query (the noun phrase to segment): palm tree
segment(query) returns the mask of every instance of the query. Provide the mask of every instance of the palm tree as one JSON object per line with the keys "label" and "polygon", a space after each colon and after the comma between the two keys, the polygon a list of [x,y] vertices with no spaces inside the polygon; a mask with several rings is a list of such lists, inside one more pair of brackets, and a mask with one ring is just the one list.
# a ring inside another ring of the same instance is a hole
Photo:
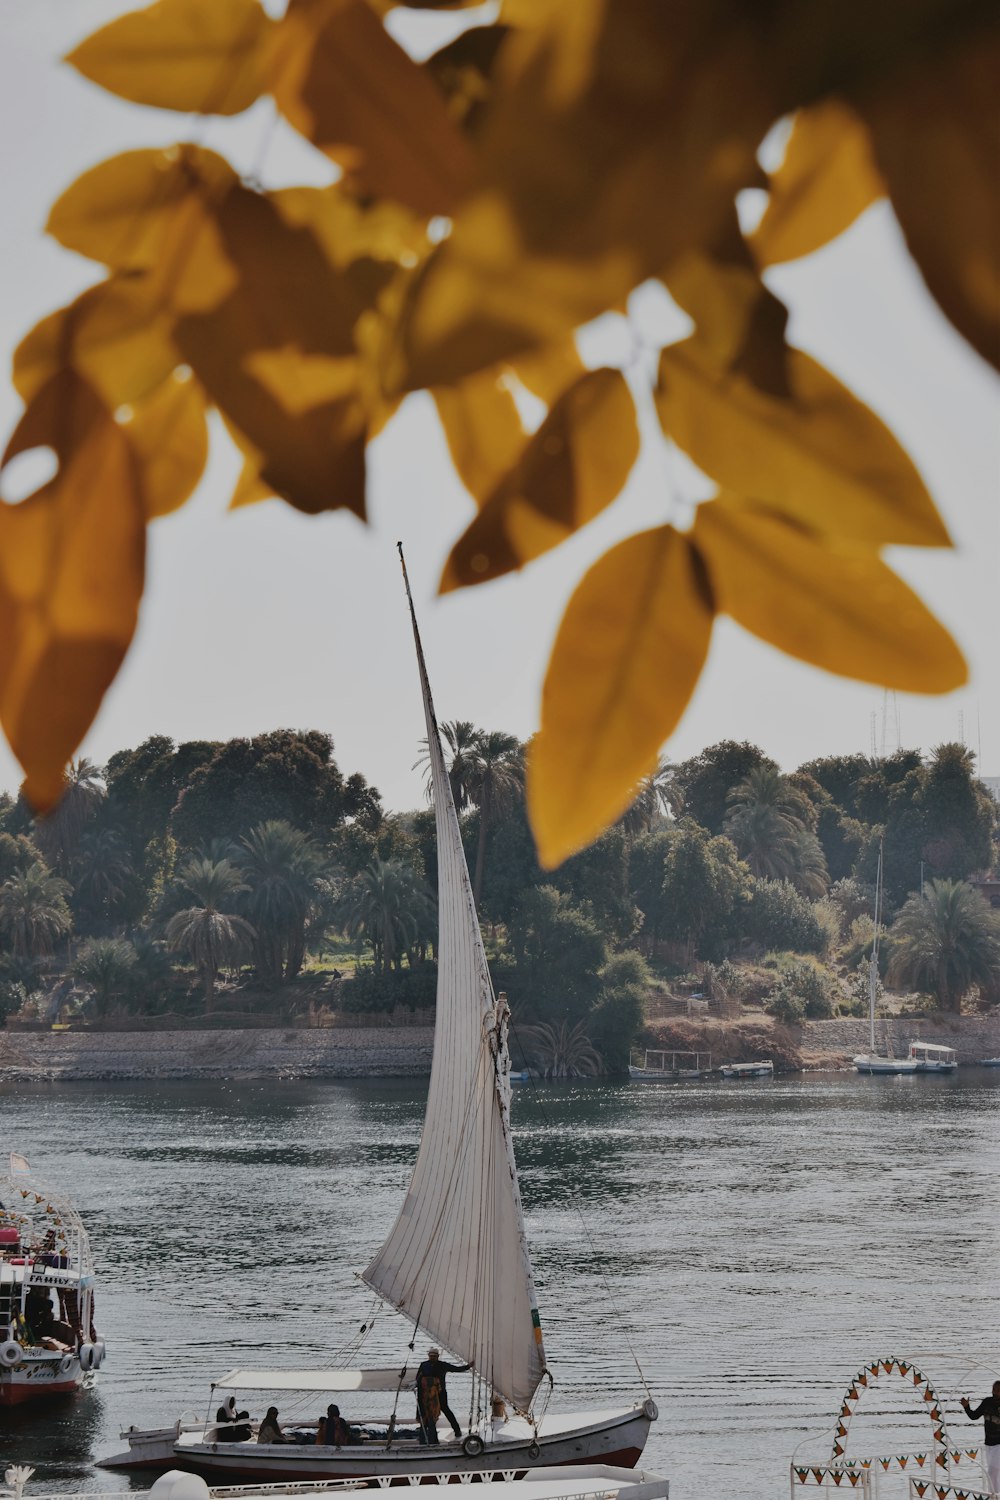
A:
{"label": "palm tree", "polygon": [[499,731],[480,731],[476,740],[475,759],[467,777],[469,796],[479,813],[479,829],[473,887],[474,899],[478,906],[481,896],[484,871],[487,835],[496,820],[504,816],[524,795],[524,766],[522,746],[515,736]]}
{"label": "palm tree", "polygon": [[75,891],[83,906],[89,911],[97,913],[122,900],[133,872],[132,862],[120,832],[110,827],[84,830],[71,865],[71,870]]}
{"label": "palm tree", "polygon": [[13,955],[20,958],[48,957],[53,953],[56,941],[70,931],[72,922],[67,900],[71,890],[68,883],[52,873],[44,863],[36,860],[23,871],[10,876],[0,887],[0,929],[9,936]]}
{"label": "palm tree", "polygon": [[219,969],[225,964],[239,961],[249,949],[256,935],[251,923],[230,909],[236,898],[247,889],[240,872],[228,860],[212,861],[195,857],[189,860],[179,873],[179,882],[195,899],[195,904],[176,913],[167,924],[167,941],[172,951],[184,953],[191,959],[205,986],[206,1009],[211,1010]]}
{"label": "palm tree", "polygon": [[765,763],[754,767],[743,780],[731,789],[727,797],[728,812],[723,829],[754,874],[760,878],[789,881],[805,894],[822,895],[829,883],[825,860],[813,830],[810,804],[807,797],[774,767]]}
{"label": "palm tree", "polygon": [[544,1078],[559,1078],[595,1076],[603,1072],[603,1062],[584,1031],[585,1022],[581,1020],[572,1026],[565,1019],[557,1025],[540,1023],[521,1028],[518,1039],[524,1052],[540,1065]]}
{"label": "palm tree", "polygon": [[71,762],[64,776],[64,788],[59,801],[50,813],[37,821],[34,831],[35,841],[50,866],[62,874],[67,874],[78,849],[84,829],[96,814],[107,794],[100,769],[86,758]]}
{"label": "palm tree", "polygon": [[[468,721],[450,721],[439,724],[440,734],[447,748],[446,765],[456,810],[460,812],[473,803],[470,788],[470,776],[474,775],[478,757],[478,745],[483,732]],[[421,742],[424,748],[413,767],[425,766],[425,791],[428,801],[433,797],[429,747],[426,739]]]}
{"label": "palm tree", "polygon": [[943,879],[929,881],[923,894],[914,893],[907,899],[890,931],[892,950],[888,974],[891,983],[915,986],[933,993],[944,1009],[960,1014],[962,998],[976,984],[993,993],[1000,985],[1000,921],[970,884]]}
{"label": "palm tree", "polygon": [[255,929],[254,960],[261,979],[271,985],[296,976],[304,961],[306,922],[317,896],[317,883],[323,868],[323,857],[307,835],[283,820],[271,820],[256,826],[244,840],[239,862],[246,885],[246,895],[242,904]]}
{"label": "palm tree", "polygon": [[679,787],[674,784],[674,767],[668,758],[659,760],[656,769],[637,783],[634,800],[618,821],[630,839],[651,831],[660,820],[678,817],[682,810],[683,800]]}
{"label": "palm tree", "polygon": [[130,988],[137,962],[136,950],[130,942],[117,938],[90,938],[82,947],[71,968],[72,974],[90,988],[98,1016],[104,1016],[111,1001],[122,997]]}
{"label": "palm tree", "polygon": [[372,948],[374,966],[377,972],[401,967],[404,953],[415,948],[430,933],[435,907],[433,896],[413,869],[396,858],[385,862],[376,858],[349,883],[344,892],[339,907],[339,919],[348,937],[362,937]]}

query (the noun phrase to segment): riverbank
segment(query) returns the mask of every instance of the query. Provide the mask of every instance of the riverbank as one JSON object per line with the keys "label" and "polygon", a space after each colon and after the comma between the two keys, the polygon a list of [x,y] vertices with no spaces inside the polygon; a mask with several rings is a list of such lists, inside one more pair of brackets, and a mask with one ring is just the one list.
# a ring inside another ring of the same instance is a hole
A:
{"label": "riverbank", "polygon": [[[341,1026],[334,1028],[238,1028],[159,1031],[0,1031],[0,1080],[101,1080],[413,1077],[430,1074],[434,1030],[429,1026],[386,1028]],[[651,1036],[650,1045],[712,1053],[713,1065],[770,1056],[779,1071],[850,1068],[852,1056],[868,1048],[868,1022],[849,1018],[806,1022],[795,1028],[782,1027],[766,1016],[756,1015],[730,1021],[677,1021],[659,1024]],[[900,1016],[878,1026],[878,1046],[904,1056],[912,1040],[936,1041],[954,1048],[960,1063],[971,1064],[1000,1054],[1000,1017]]]}
{"label": "riverbank", "polygon": [[429,1075],[433,1044],[432,1027],[408,1027],[393,1030],[346,1026],[334,1028],[297,1028],[209,1029],[162,1031],[0,1031],[0,1080],[202,1079],[407,1077]]}

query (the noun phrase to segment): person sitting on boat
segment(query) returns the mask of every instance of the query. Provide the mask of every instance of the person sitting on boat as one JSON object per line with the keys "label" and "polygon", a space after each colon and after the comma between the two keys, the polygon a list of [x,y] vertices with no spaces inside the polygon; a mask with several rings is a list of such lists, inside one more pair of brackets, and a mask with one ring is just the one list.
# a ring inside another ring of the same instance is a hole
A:
{"label": "person sitting on boat", "polygon": [[416,1379],[418,1418],[422,1432],[421,1443],[438,1444],[437,1420],[442,1413],[447,1417],[457,1439],[461,1437],[461,1427],[447,1403],[446,1373],[463,1373],[471,1369],[470,1365],[457,1366],[441,1360],[439,1348],[431,1347],[428,1351],[428,1358],[418,1366]]}
{"label": "person sitting on boat", "polygon": [[1000,1494],[1000,1380],[993,1383],[991,1394],[983,1399],[975,1409],[971,1409],[968,1397],[962,1397],[960,1403],[968,1418],[973,1421],[983,1418],[984,1426],[985,1467],[994,1495]]}
{"label": "person sitting on boat", "polygon": [[257,1439],[258,1444],[265,1443],[284,1443],[286,1439],[278,1421],[278,1408],[272,1405],[268,1409],[260,1424]]}
{"label": "person sitting on boat", "polygon": [[35,1343],[54,1351],[67,1352],[75,1346],[74,1332],[70,1325],[56,1318],[47,1292],[35,1289],[29,1292],[26,1312]]}
{"label": "person sitting on boat", "polygon": [[231,1396],[216,1412],[216,1421],[219,1426],[216,1440],[222,1442],[235,1442],[248,1440],[251,1436],[248,1411],[237,1411],[235,1397]]}
{"label": "person sitting on boat", "polygon": [[317,1445],[334,1446],[338,1447],[351,1442],[351,1432],[348,1424],[341,1416],[339,1406],[331,1404],[327,1409],[326,1416],[320,1419],[317,1427],[316,1440]]}

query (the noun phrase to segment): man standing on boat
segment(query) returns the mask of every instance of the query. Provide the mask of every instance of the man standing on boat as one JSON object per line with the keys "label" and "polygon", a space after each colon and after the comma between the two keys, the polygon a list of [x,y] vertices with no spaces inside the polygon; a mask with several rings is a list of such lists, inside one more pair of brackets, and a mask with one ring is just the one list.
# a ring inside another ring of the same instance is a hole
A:
{"label": "man standing on boat", "polygon": [[421,1441],[430,1444],[438,1444],[437,1419],[442,1412],[447,1418],[457,1439],[461,1437],[461,1427],[447,1403],[446,1373],[463,1373],[471,1369],[470,1365],[458,1366],[441,1361],[439,1348],[431,1347],[428,1351],[428,1358],[418,1366],[416,1382],[418,1416],[421,1429]]}
{"label": "man standing on boat", "polygon": [[993,1384],[991,1394],[983,1399],[975,1409],[971,1409],[968,1397],[961,1398],[961,1404],[968,1418],[974,1421],[982,1418],[984,1422],[985,1467],[993,1494],[1000,1495],[1000,1379]]}

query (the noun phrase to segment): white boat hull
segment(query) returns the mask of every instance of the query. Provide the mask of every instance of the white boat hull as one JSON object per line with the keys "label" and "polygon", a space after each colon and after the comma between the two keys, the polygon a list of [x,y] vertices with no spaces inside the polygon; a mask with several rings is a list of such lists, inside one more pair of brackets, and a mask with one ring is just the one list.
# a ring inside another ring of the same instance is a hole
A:
{"label": "white boat hull", "polygon": [[541,1422],[537,1438],[529,1424],[518,1419],[505,1423],[493,1437],[492,1432],[479,1454],[469,1455],[458,1441],[422,1446],[411,1440],[397,1440],[388,1450],[383,1443],[372,1441],[330,1450],[313,1445],[240,1443],[205,1441],[205,1426],[127,1432],[129,1451],[100,1461],[99,1467],[119,1469],[154,1469],[181,1468],[211,1478],[247,1479],[261,1482],[369,1477],[389,1479],[419,1472],[428,1477],[472,1471],[479,1473],[519,1473],[539,1467],[599,1462],[630,1469],[637,1464],[657,1413],[655,1403],[648,1401],[641,1407],[591,1414],[589,1420],[573,1417],[550,1417]]}
{"label": "white boat hull", "polygon": [[860,1055],[853,1059],[854,1066],[859,1073],[878,1075],[885,1074],[913,1074],[918,1071],[916,1062],[910,1059],[897,1059],[873,1055]]}

